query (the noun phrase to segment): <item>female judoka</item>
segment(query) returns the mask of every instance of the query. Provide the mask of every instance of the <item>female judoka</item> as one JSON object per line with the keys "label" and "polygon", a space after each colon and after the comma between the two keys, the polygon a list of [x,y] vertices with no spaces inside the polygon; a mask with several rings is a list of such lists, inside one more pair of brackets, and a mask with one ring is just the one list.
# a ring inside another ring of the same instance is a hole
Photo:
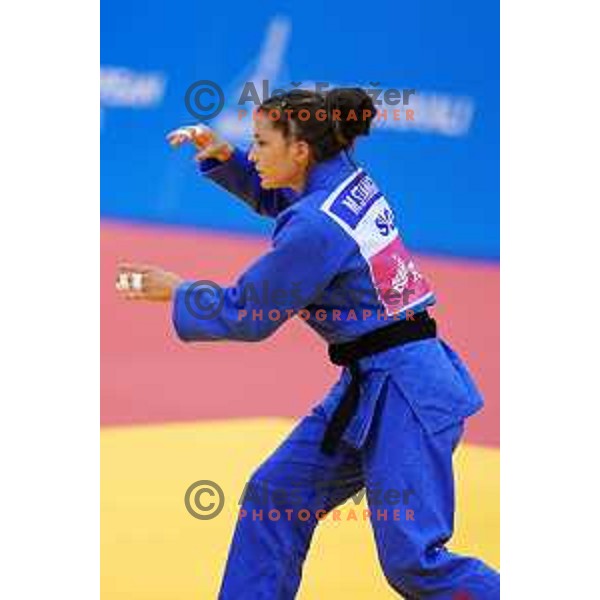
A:
{"label": "female judoka", "polygon": [[[220,294],[196,282],[187,282],[160,268],[129,264],[119,266],[118,286],[124,298],[172,302],[174,329],[183,341],[239,340],[258,341],[271,336],[288,318],[301,317],[327,341],[331,361],[343,367],[341,377],[323,401],[302,419],[281,446],[256,470],[249,481],[228,558],[219,598],[223,600],[285,600],[295,598],[314,529],[323,516],[365,487],[380,562],[389,584],[406,598],[467,599],[499,599],[499,574],[479,560],[453,553],[445,547],[452,534],[455,504],[452,454],[462,434],[465,419],[480,409],[483,401],[458,355],[439,336],[426,308],[435,303],[434,291],[404,246],[390,206],[372,178],[351,159],[356,136],[367,135],[376,110],[367,94],[359,88],[341,88],[322,94],[299,90],[265,100],[255,118],[253,146],[248,154],[222,140],[204,126],[184,127],[169,135],[170,144],[195,143],[202,173],[261,213],[274,218],[272,248]],[[273,494],[254,493],[256,489],[273,490]],[[201,311],[214,306],[209,318]],[[261,293],[267,281],[270,293]],[[281,390],[282,403],[289,391]]]}

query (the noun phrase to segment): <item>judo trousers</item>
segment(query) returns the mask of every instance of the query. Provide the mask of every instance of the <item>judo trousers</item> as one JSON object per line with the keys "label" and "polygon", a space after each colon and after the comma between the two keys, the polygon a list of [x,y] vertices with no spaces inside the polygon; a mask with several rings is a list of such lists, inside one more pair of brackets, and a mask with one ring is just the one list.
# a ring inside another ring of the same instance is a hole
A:
{"label": "judo trousers", "polygon": [[[290,600],[295,598],[301,581],[302,569],[314,531],[322,516],[365,488],[371,516],[349,500],[358,513],[370,519],[383,572],[391,587],[408,600],[426,598],[449,600],[494,600],[499,598],[499,574],[479,560],[450,552],[444,546],[452,535],[455,505],[452,454],[462,434],[463,421],[432,433],[424,427],[394,380],[387,380],[364,444],[358,449],[342,441],[333,457],[323,454],[319,447],[327,424],[327,415],[320,405],[300,421],[286,440],[255,472],[248,483],[227,561],[219,600]],[[283,490],[295,490],[288,496],[279,493]],[[407,510],[412,511],[413,519],[407,518]],[[357,526],[349,521],[346,526]]]}

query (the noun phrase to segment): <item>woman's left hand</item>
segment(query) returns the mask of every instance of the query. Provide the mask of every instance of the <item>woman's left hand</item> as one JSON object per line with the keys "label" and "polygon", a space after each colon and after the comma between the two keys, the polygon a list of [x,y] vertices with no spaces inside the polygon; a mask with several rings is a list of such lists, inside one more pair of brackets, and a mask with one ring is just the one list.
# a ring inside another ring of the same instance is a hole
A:
{"label": "woman's left hand", "polygon": [[125,263],[120,263],[117,270],[116,287],[119,297],[129,300],[140,300],[164,302],[168,302],[172,300],[175,290],[184,280],[178,275],[158,267],[148,265]]}

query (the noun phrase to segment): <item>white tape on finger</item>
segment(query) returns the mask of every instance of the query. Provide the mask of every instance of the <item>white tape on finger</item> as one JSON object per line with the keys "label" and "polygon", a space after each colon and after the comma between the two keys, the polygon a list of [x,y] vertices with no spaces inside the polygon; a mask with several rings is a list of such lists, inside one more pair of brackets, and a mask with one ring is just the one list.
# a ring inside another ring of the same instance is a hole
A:
{"label": "white tape on finger", "polygon": [[129,277],[127,273],[120,273],[116,285],[117,290],[122,291],[127,291],[129,288]]}
{"label": "white tape on finger", "polygon": [[185,129],[187,128],[180,128],[170,132],[166,137],[173,143],[179,142],[185,140],[190,140],[192,136],[190,132]]}
{"label": "white tape on finger", "polygon": [[134,291],[138,291],[139,292],[143,291],[143,274],[141,273],[131,273],[131,287]]}

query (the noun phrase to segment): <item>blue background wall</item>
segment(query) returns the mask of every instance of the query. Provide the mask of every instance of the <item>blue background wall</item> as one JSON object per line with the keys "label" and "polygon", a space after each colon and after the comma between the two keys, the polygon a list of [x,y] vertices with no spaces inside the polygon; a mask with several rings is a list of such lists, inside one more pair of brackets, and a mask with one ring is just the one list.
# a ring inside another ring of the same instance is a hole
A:
{"label": "blue background wall", "polygon": [[[439,98],[454,110],[466,106],[468,110],[460,131],[447,132],[426,125],[418,130],[377,129],[357,146],[357,158],[368,168],[397,209],[405,241],[413,250],[423,253],[497,260],[499,253],[499,13],[496,2],[428,0],[416,3],[379,2],[369,5],[352,1],[336,7],[311,0],[300,3],[205,3],[180,0],[169,2],[130,0],[102,0],[101,204],[103,217],[195,226],[228,231],[268,234],[269,222],[252,214],[213,187],[198,180],[189,152],[172,152],[164,141],[165,133],[179,125],[196,122],[186,110],[183,99],[187,86],[199,79],[215,80],[225,90],[228,101],[233,100],[240,84],[254,73],[260,56],[275,56],[263,48],[269,33],[286,38],[278,55],[282,65],[275,69],[275,83],[290,88],[289,81],[328,81],[336,84],[368,86],[370,81],[379,81],[381,87],[416,88],[418,98]],[[148,77],[161,89],[134,99],[120,97],[132,87],[126,83],[115,91],[114,72],[123,67],[135,76]],[[222,126],[218,118],[211,125]]]}

